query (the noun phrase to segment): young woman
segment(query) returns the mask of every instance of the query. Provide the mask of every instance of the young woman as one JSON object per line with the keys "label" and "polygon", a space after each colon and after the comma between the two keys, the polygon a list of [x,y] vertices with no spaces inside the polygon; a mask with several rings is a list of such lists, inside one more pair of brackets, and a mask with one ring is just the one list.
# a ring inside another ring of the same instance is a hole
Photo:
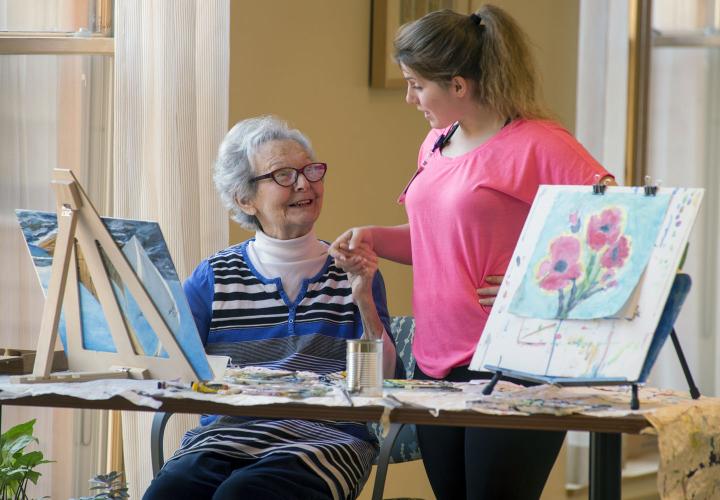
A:
{"label": "young woman", "polygon": [[[417,171],[399,198],[406,207],[409,224],[393,227],[369,226],[349,229],[332,244],[330,252],[342,267],[361,266],[362,258],[355,255],[355,248],[372,248],[378,256],[413,266],[413,308],[416,324],[413,350],[417,363],[414,378],[463,381],[484,376],[467,369],[490,312],[491,298],[478,300],[478,293],[497,293],[496,277],[505,272],[539,184],[590,184],[601,178],[612,184],[612,178],[564,128],[549,119],[536,97],[536,78],[526,36],[507,12],[487,4],[469,17],[447,10],[432,13],[400,28],[395,40],[395,57],[407,82],[406,101],[422,112],[432,128],[420,148]],[[419,427],[418,432],[424,462],[433,490],[439,499],[478,498],[496,499],[505,498],[529,499],[539,497],[563,441],[564,433],[514,430]]]}

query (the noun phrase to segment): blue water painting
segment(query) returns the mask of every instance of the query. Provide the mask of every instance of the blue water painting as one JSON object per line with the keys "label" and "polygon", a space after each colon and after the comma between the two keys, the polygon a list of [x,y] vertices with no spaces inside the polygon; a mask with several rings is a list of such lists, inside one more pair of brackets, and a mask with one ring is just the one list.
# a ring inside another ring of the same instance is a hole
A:
{"label": "blue water painting", "polygon": [[[204,380],[212,379],[213,375],[175,268],[158,224],[154,222],[107,218],[101,219],[132,267],[153,301],[199,377]],[[57,233],[57,218],[56,213],[24,210],[15,211],[41,284],[46,296],[51,273],[52,254]],[[80,254],[78,275],[83,348],[93,351],[117,352],[102,307],[97,298],[92,282]],[[142,313],[138,305],[101,249],[103,258],[114,292],[126,321],[134,349],[140,354],[147,356],[164,357],[168,355]],[[65,323],[62,315],[58,329],[63,345],[67,351]]]}
{"label": "blue water painting", "polygon": [[588,319],[613,317],[621,311],[628,301],[647,265],[664,217],[671,199],[671,195],[644,196],[641,190],[634,193],[607,193],[603,195],[581,192],[559,193],[550,210],[522,281],[511,302],[509,312],[519,316],[541,319]]}

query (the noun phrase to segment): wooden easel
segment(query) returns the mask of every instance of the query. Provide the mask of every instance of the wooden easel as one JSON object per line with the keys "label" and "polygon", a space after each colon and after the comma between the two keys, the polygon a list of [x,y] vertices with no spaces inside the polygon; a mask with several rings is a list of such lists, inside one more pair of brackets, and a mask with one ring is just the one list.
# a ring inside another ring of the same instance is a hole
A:
{"label": "wooden easel", "polygon": [[[35,362],[32,375],[10,377],[13,383],[23,383],[84,381],[107,378],[149,378],[201,380],[133,269],[103,223],[94,207],[71,171],[55,168],[51,184],[56,194],[58,230],[45,306],[43,312]],[[80,246],[112,336],[117,352],[90,351],[83,348],[76,245]],[[134,349],[126,323],[115,295],[98,247],[100,247],[136,301],[142,313],[168,354],[167,358],[143,355]],[[66,346],[69,372],[50,374],[61,312],[65,306]]]}

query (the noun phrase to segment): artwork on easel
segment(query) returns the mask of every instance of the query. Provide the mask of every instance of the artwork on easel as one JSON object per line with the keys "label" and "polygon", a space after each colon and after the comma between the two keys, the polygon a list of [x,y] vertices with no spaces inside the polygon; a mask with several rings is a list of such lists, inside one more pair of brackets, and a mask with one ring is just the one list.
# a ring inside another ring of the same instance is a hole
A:
{"label": "artwork on easel", "polygon": [[652,197],[632,196],[611,192],[601,196],[592,196],[582,193],[569,193],[555,200],[547,215],[537,244],[531,256],[521,283],[510,304],[509,312],[518,316],[542,319],[589,319],[615,317],[633,317],[635,310],[626,311],[628,304],[646,267],[663,218],[670,201],[670,194],[661,193]]}
{"label": "artwork on easel", "polygon": [[[183,378],[191,380],[211,380],[213,375],[179,279],[158,224],[154,222],[98,217],[78,184],[77,198],[82,201],[76,215],[78,219],[72,230],[77,233],[65,247],[71,255],[63,280],[73,281],[61,295],[62,310],[56,328],[66,352],[70,370],[100,370],[111,365],[140,365],[157,378]],[[44,293],[48,296],[56,266],[56,244],[61,246],[57,213],[22,210],[17,210],[16,214]],[[73,176],[67,171],[59,171],[59,176]]]}
{"label": "artwork on easel", "polygon": [[470,366],[474,370],[487,370],[530,374],[539,379],[617,380],[638,381],[693,224],[703,196],[703,189],[661,188],[652,196],[646,196],[642,188],[609,187],[604,195],[594,194],[590,186],[540,186]]}

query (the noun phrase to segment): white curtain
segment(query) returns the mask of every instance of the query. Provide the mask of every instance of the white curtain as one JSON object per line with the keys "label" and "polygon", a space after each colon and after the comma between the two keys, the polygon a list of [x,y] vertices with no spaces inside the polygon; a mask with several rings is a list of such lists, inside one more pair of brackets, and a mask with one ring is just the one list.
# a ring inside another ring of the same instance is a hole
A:
{"label": "white curtain", "polygon": [[[169,2],[157,1],[125,0],[115,4],[115,136],[113,193],[115,217],[158,220],[181,279],[186,278],[203,258],[226,246],[228,242],[228,217],[219,202],[212,183],[212,166],[219,145],[228,127],[229,31],[229,0],[186,0]],[[126,474],[132,498],[140,498],[151,479],[149,433],[151,413],[123,412],[123,431]],[[169,428],[168,434],[178,434]],[[191,425],[186,421],[179,426]]]}
{"label": "white curtain", "polygon": [[581,0],[579,27],[576,124],[575,135],[595,158],[617,177],[618,184],[623,184],[625,152],[628,58],[628,9],[626,0],[609,0],[605,3],[592,0]]}
{"label": "white curtain", "polygon": [[[38,87],[32,82],[42,82],[57,75],[57,64],[47,64],[42,68],[29,63],[24,56],[0,56],[0,256],[0,274],[2,281],[0,288],[0,346],[35,349],[40,325],[40,318],[44,300],[40,286],[14,214],[15,208],[54,210],[55,201],[49,185],[50,173],[57,163],[54,134],[28,133],[34,124],[52,124],[56,118],[57,105],[55,97],[56,88]],[[32,418],[38,419],[35,428],[42,452],[47,456],[56,459],[52,436],[54,432],[53,410],[2,406],[3,430]],[[40,487],[33,490],[32,495],[50,495],[54,469],[42,468],[43,477]]]}

